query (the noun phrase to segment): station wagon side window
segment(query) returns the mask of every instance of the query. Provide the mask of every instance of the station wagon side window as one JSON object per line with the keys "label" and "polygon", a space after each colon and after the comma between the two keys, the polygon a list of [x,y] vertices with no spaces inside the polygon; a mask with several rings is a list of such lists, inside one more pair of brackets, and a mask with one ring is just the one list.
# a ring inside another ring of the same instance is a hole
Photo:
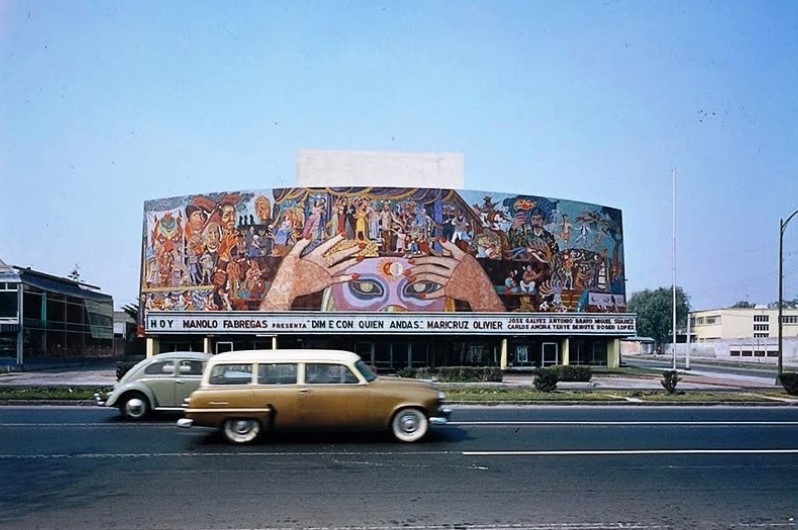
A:
{"label": "station wagon side window", "polygon": [[170,376],[174,374],[174,360],[167,360],[165,361],[160,361],[154,362],[149,365],[145,368],[144,373],[150,375],[166,375]]}
{"label": "station wagon side window", "polygon": [[209,376],[209,384],[214,385],[239,385],[250,384],[252,381],[252,364],[218,364],[213,367]]}
{"label": "station wagon side window", "polygon": [[296,363],[271,363],[267,364],[258,364],[258,384],[296,384],[298,371]]}
{"label": "station wagon side window", "polygon": [[359,382],[357,378],[346,365],[323,363],[307,363],[305,366],[305,381],[309,384],[356,384]]}

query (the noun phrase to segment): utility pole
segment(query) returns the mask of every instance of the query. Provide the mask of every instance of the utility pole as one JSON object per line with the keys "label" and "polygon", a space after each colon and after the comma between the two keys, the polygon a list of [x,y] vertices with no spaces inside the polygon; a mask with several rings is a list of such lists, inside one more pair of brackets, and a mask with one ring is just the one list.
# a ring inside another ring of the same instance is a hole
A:
{"label": "utility pole", "polygon": [[794,216],[798,213],[796,209],[786,220],[780,219],[779,250],[779,254],[778,303],[778,368],[776,380],[776,384],[780,384],[780,378],[783,372],[783,282],[783,243],[784,233],[787,225]]}

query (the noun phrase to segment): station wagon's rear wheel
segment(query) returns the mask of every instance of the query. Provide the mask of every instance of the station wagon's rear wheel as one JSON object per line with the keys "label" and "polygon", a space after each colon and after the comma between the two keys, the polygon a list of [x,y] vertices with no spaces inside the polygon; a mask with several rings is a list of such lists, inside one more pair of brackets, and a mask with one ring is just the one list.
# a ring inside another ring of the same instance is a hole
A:
{"label": "station wagon's rear wheel", "polygon": [[400,410],[396,413],[392,421],[392,433],[399,441],[406,442],[414,442],[419,440],[424,437],[428,429],[429,423],[427,418],[423,411],[416,408],[408,408]]}
{"label": "station wagon's rear wheel", "polygon": [[230,442],[242,444],[251,442],[259,435],[260,429],[260,424],[257,420],[251,419],[227,419],[224,424],[223,431],[225,436]]}
{"label": "station wagon's rear wheel", "polygon": [[146,396],[138,392],[132,392],[123,396],[119,406],[120,412],[125,419],[134,421],[143,419],[149,414],[150,408],[149,402]]}

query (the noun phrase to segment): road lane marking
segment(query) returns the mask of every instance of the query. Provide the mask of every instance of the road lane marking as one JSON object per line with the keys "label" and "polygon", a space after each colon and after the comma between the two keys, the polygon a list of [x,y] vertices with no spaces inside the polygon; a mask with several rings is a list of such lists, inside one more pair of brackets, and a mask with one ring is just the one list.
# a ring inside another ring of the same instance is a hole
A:
{"label": "road lane marking", "polygon": [[[537,450],[427,451],[389,451],[367,452],[368,456],[466,456],[588,456],[637,455],[710,455],[714,454],[763,455],[787,455],[798,454],[798,447],[789,449],[661,449],[639,450]],[[350,457],[364,454],[360,452],[338,451],[289,452],[268,451],[264,452],[232,453],[228,452],[173,452],[115,453],[51,454],[0,454],[0,460],[50,460],[85,459],[149,458],[248,457],[276,457],[285,456],[306,458],[310,456],[329,457]]]}
{"label": "road lane marking", "polygon": [[[460,524],[456,523],[448,524],[432,524],[426,525],[404,524],[400,525],[403,530],[451,530],[459,528],[471,530],[666,530],[674,528],[672,524],[647,523],[640,523],[624,520],[615,522],[561,523],[508,523],[486,524],[474,523]],[[760,523],[735,522],[730,526],[734,528],[795,528],[795,524],[791,520]],[[385,526],[380,525],[376,526],[304,526],[305,530],[394,530],[398,525]],[[258,527],[235,528],[235,530],[290,530],[286,526],[264,526]],[[206,528],[203,530],[215,530],[215,528]]]}
{"label": "road lane marking", "polygon": [[0,427],[34,427],[38,428],[57,427],[110,427],[114,428],[121,427],[151,428],[155,427],[160,428],[176,428],[175,423],[139,423],[135,422],[115,423],[26,423],[22,422],[10,423],[4,423],[0,422]]}
{"label": "road lane marking", "polygon": [[[67,454],[0,454],[0,460],[34,460],[89,459],[142,458],[212,457],[272,457],[287,456],[296,457],[321,456],[325,457],[334,456],[343,456],[350,457],[365,454],[361,452],[341,451],[291,452],[282,452],[272,451],[270,452],[248,452],[244,453],[214,452],[199,453],[195,452],[176,452],[120,453],[89,453]],[[461,455],[461,451],[378,451],[365,453],[369,456],[434,456]]]}
{"label": "road lane marking", "polygon": [[[502,421],[485,420],[485,421],[448,421],[446,426],[660,426],[794,426],[798,426],[798,421],[660,421],[612,421],[524,420],[518,421],[514,420]],[[99,422],[92,422],[70,423],[66,422],[54,423],[32,423],[22,422],[6,423],[0,422],[0,427],[34,427],[38,428],[57,427],[116,427],[137,428],[174,428],[176,423],[156,423],[122,422],[115,423]]]}
{"label": "road lane marking", "polygon": [[667,426],[798,426],[798,421],[554,421],[540,420],[518,421],[492,421],[450,421],[446,425],[457,426],[536,426],[540,425],[549,426],[656,426],[662,425]]}
{"label": "road lane marking", "polygon": [[653,449],[651,450],[541,450],[537,451],[523,450],[477,451],[462,451],[463,456],[575,456],[640,455],[701,455],[724,454],[798,454],[798,449]]}

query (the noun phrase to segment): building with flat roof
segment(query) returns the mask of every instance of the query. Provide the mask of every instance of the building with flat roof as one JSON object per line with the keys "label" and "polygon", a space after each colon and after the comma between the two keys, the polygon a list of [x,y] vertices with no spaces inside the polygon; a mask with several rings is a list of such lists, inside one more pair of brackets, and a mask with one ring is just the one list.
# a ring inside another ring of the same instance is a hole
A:
{"label": "building with flat roof", "polygon": [[[778,358],[778,308],[757,307],[755,308],[730,308],[703,310],[690,312],[690,332],[691,352],[728,360],[753,360],[776,363]],[[782,322],[783,358],[790,361],[798,361],[798,309],[782,309]]]}
{"label": "building with flat roof", "polygon": [[56,365],[78,362],[101,357],[111,357],[113,353],[113,300],[111,296],[101,293],[99,287],[27,268],[7,265],[0,260],[0,365],[17,368]]}

